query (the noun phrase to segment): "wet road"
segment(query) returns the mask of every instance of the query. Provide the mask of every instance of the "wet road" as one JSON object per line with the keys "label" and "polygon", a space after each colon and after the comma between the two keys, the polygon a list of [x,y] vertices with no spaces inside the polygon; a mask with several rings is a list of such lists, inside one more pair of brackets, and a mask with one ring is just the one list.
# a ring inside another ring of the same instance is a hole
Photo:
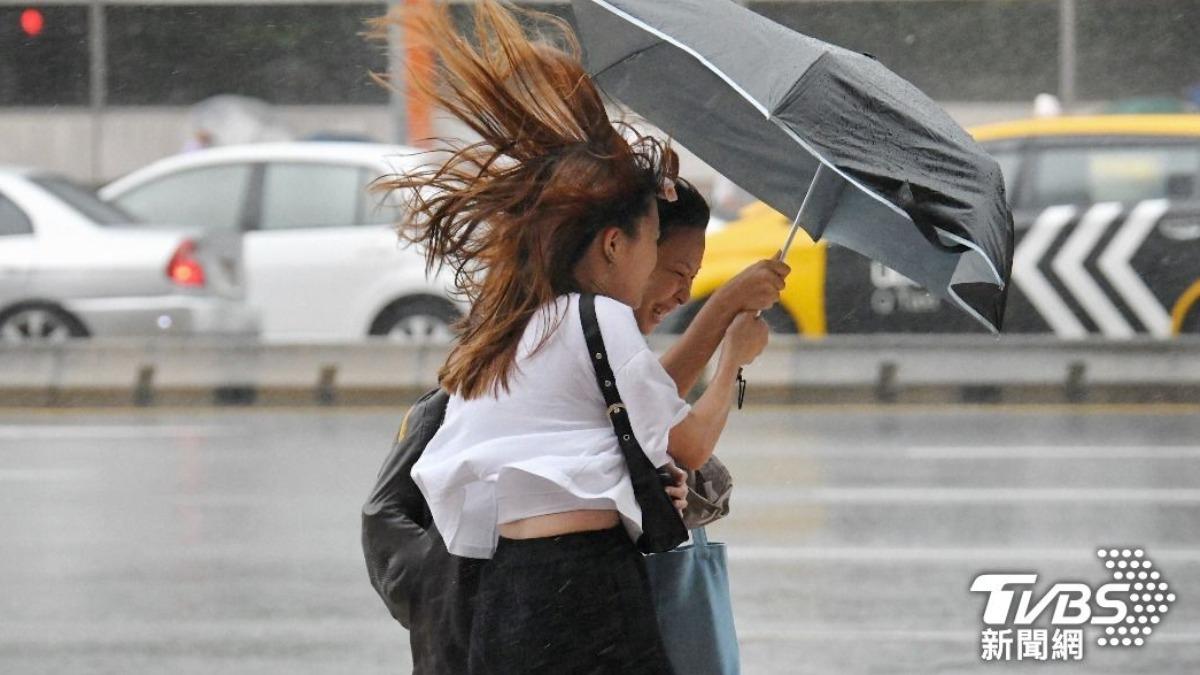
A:
{"label": "wet road", "polygon": [[[977,573],[996,570],[1037,572],[1043,580],[1106,581],[1097,546],[1142,546],[1179,596],[1145,647],[1103,650],[1089,628],[1081,664],[1055,664],[1054,672],[1200,673],[1200,408],[843,408],[832,410],[779,407],[738,412],[719,452],[736,477],[732,515],[709,529],[710,538],[728,542],[735,608],[745,673],[875,673],[1044,672],[1045,664],[980,662],[982,596],[967,591]],[[0,673],[409,673],[406,634],[372,593],[361,558],[358,514],[402,411],[237,410],[128,413],[9,412],[0,416]]]}

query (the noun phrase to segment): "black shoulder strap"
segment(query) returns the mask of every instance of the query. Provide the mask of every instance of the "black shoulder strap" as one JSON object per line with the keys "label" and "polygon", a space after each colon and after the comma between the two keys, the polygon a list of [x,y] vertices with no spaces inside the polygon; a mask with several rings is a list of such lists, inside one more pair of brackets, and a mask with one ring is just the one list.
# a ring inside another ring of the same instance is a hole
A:
{"label": "black shoulder strap", "polygon": [[597,383],[604,398],[609,416],[630,473],[636,500],[642,512],[642,535],[638,542],[639,549],[646,553],[662,552],[672,549],[688,539],[688,533],[681,517],[664,489],[664,484],[657,471],[643,451],[632,429],[625,406],[621,399],[614,374],[610,365],[595,311],[595,295],[586,293],[579,296],[579,308],[582,325]]}

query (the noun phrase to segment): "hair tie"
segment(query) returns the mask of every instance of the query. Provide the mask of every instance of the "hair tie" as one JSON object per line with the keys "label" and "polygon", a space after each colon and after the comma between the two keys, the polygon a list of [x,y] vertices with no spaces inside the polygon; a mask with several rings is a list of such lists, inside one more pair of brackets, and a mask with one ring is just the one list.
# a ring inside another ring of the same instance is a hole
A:
{"label": "hair tie", "polygon": [[664,177],[657,196],[662,199],[668,202],[675,202],[678,198],[676,190],[676,185],[674,180],[668,177]]}

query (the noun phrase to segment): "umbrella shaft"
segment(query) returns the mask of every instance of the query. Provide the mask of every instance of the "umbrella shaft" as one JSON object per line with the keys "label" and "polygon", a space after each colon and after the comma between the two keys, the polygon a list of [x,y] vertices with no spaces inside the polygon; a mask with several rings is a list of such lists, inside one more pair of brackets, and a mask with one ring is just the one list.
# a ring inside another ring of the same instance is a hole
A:
{"label": "umbrella shaft", "polygon": [[[793,221],[787,238],[783,247],[778,254],[778,260],[784,260],[798,230],[803,221],[809,225],[806,229],[811,233],[814,241],[819,239],[827,223],[828,209],[817,209],[817,193],[822,190],[836,189],[841,186],[836,183],[830,183],[829,178],[837,178],[834,171],[824,163],[820,162],[806,193],[800,208]],[[823,212],[818,215],[817,210]]]}

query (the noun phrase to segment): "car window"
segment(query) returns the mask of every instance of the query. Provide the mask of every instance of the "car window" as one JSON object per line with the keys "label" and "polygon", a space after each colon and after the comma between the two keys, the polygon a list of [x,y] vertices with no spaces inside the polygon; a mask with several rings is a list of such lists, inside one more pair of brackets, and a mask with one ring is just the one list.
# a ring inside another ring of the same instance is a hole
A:
{"label": "car window", "polygon": [[125,210],[143,220],[154,223],[187,225],[206,229],[235,230],[240,228],[245,200],[252,169],[252,164],[231,164],[185,170],[156,179],[117,197],[114,201]]}
{"label": "car window", "polygon": [[398,223],[404,210],[404,202],[399,191],[392,190],[382,191],[375,191],[370,189],[373,182],[381,177],[379,170],[363,169],[360,178],[362,201],[362,215],[360,219],[364,224],[379,225]]}
{"label": "car window", "polygon": [[22,235],[33,234],[32,223],[23,211],[15,203],[0,193],[0,236]]}
{"label": "car window", "polygon": [[38,176],[30,179],[31,182],[41,187],[95,223],[101,225],[122,225],[137,222],[137,218],[119,208],[102,200],[92,192],[64,178],[53,176]]}
{"label": "car window", "polygon": [[1045,148],[1034,155],[1033,185],[1021,197],[1022,206],[1040,208],[1056,204],[1086,204],[1109,201],[1130,202],[1156,198],[1191,199],[1197,196],[1197,177],[1200,173],[1200,150],[1190,144],[1176,147],[1146,145],[1090,148]]}
{"label": "car window", "polygon": [[362,171],[359,167],[346,165],[299,163],[292,164],[279,163],[267,165],[264,178],[261,217],[259,227],[265,230],[325,227],[345,227],[359,224],[363,197]]}

